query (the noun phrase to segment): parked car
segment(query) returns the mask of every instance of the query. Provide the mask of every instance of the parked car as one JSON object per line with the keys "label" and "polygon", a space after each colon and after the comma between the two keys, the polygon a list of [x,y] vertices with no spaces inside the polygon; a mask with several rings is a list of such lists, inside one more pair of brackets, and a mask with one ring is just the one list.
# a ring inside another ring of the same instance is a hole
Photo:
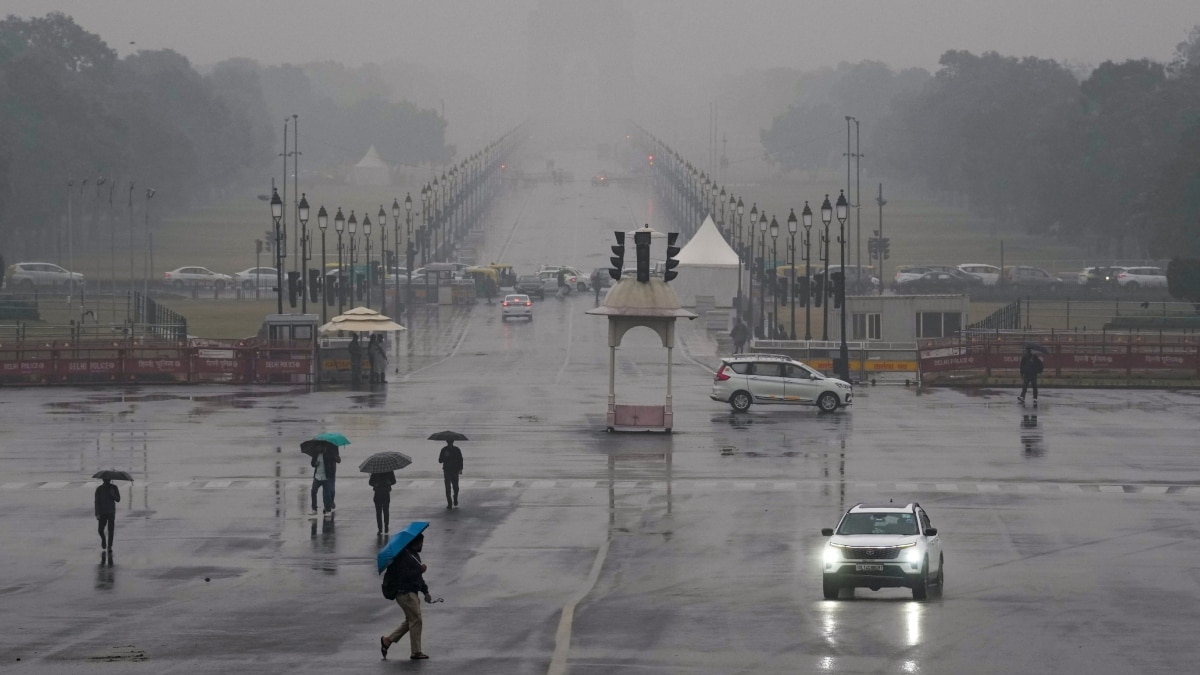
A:
{"label": "parked car", "polygon": [[[850,295],[871,293],[878,290],[880,280],[872,274],[872,268],[865,266],[846,266],[845,271],[847,275],[846,284],[846,293]],[[812,283],[822,283],[825,271],[819,269],[813,273]],[[835,273],[841,268],[837,266],[831,266],[830,271]]]}
{"label": "parked car", "polygon": [[74,281],[75,286],[85,286],[85,279],[82,274],[71,272],[55,264],[40,262],[19,262],[9,266],[6,273],[7,283],[10,288],[25,289],[67,287]]}
{"label": "parked car", "polygon": [[917,502],[902,505],[892,503],[877,505],[856,504],[845,513],[836,528],[823,528],[822,536],[829,537],[822,555],[823,597],[830,600],[838,599],[841,590],[862,587],[878,590],[884,587],[909,587],[915,600],[925,600],[931,591],[941,595],[944,583],[944,557],[941,540],[927,513]]}
{"label": "parked car", "polygon": [[542,278],[537,275],[519,275],[514,286],[514,291],[541,299],[545,299],[544,284]]}
{"label": "parked car", "polygon": [[1054,292],[1061,288],[1063,284],[1062,279],[1040,268],[1029,266],[1009,266],[1004,269],[1004,279],[1006,283],[1019,288],[1030,289],[1044,289]]}
{"label": "parked car", "polygon": [[729,403],[736,412],[745,412],[754,403],[769,404],[814,405],[824,412],[832,412],[840,406],[849,406],[852,402],[853,388],[851,384],[836,378],[829,378],[807,365],[785,355],[765,354],[748,354],[725,357],[714,376],[710,399]]}
{"label": "parked car", "polygon": [[965,263],[957,266],[957,269],[965,273],[973,275],[981,279],[984,285],[993,286],[999,282],[1001,276],[1002,270],[998,267],[992,265],[977,263]]}
{"label": "parked car", "polygon": [[248,290],[253,290],[256,286],[260,288],[275,288],[277,281],[277,272],[276,268],[270,267],[254,267],[235,273],[234,278],[235,283],[242,288]]}
{"label": "parked car", "polygon": [[1141,267],[1128,267],[1117,274],[1117,282],[1120,287],[1132,290],[1140,288],[1166,288],[1168,284],[1165,272],[1160,267],[1143,266]]}
{"label": "parked car", "polygon": [[222,289],[233,283],[233,278],[229,275],[218,273],[204,267],[182,267],[175,270],[164,273],[164,283],[179,289],[196,286],[213,287],[217,289]]}
{"label": "parked car", "polygon": [[1115,266],[1090,266],[1082,269],[1077,275],[1077,280],[1080,285],[1090,288],[1100,288],[1113,287],[1117,286],[1117,275],[1126,268]]}
{"label": "parked car", "polygon": [[983,286],[983,281],[978,277],[962,272],[956,274],[944,271],[929,271],[915,278],[911,278],[896,284],[896,292],[901,294],[958,293],[965,293],[971,289]]}
{"label": "parked car", "polygon": [[532,321],[532,303],[529,296],[524,294],[507,294],[501,302],[501,312],[502,322],[512,318],[522,317]]}

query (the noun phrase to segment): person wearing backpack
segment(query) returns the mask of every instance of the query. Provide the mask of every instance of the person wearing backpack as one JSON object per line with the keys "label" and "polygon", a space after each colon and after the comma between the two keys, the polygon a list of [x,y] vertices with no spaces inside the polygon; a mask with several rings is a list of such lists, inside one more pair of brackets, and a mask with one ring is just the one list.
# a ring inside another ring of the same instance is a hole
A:
{"label": "person wearing backpack", "polygon": [[382,589],[385,598],[393,599],[401,606],[406,620],[390,634],[380,638],[380,646],[383,659],[387,659],[387,654],[391,645],[399,641],[406,633],[410,636],[411,648],[410,659],[417,660],[429,659],[428,655],[422,652],[422,619],[419,593],[423,595],[426,603],[434,602],[422,575],[427,568],[420,558],[424,536],[420,533],[396,557],[388,566],[385,572]]}
{"label": "person wearing backpack", "polygon": [[1037,379],[1043,370],[1044,365],[1040,357],[1034,353],[1032,346],[1027,345],[1021,359],[1019,369],[1023,384],[1018,400],[1019,404],[1024,404],[1027,389],[1032,388],[1033,404],[1037,407],[1038,401],[1038,386]]}

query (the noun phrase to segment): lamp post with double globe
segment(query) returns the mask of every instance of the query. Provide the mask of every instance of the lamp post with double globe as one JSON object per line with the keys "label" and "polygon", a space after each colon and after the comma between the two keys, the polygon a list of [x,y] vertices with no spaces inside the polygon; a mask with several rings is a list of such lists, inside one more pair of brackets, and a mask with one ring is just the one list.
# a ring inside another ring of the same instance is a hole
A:
{"label": "lamp post with double globe", "polygon": [[845,271],[846,240],[845,225],[848,215],[848,204],[843,191],[839,196],[836,206],[836,216],[839,222],[840,263],[840,281],[835,288],[835,292],[838,293],[841,312],[840,321],[840,368],[839,377],[845,381],[849,382],[849,371],[848,354],[845,293],[847,282]]}
{"label": "lamp post with double globe", "polygon": [[322,310],[322,325],[328,322],[327,315],[327,309],[328,305],[327,296],[328,291],[326,273],[326,230],[328,226],[328,214],[323,204],[319,210],[317,215],[318,227],[321,232],[322,253],[320,274],[319,279],[319,286],[320,294],[319,298]]}
{"label": "lamp post with double globe", "polygon": [[805,326],[806,330],[804,339],[808,342],[812,340],[811,328],[810,324],[811,318],[811,291],[810,287],[811,283],[811,243],[810,234],[813,223],[813,215],[807,200],[806,200],[801,219],[805,231],[804,240],[804,255],[806,264],[805,287],[805,292],[810,296],[806,298],[805,305],[806,314],[805,321]]}
{"label": "lamp post with double globe", "polygon": [[338,309],[339,315],[343,313],[344,309],[345,289],[345,274],[343,262],[343,253],[344,249],[343,238],[343,234],[346,224],[346,220],[340,207],[339,207],[335,216],[334,224],[338,239],[337,247],[338,253],[338,271],[336,288],[336,292],[338,299]]}
{"label": "lamp post with double globe", "polygon": [[365,279],[366,292],[365,305],[369,309],[371,305],[372,280],[371,259],[371,237],[372,225],[368,215],[365,215],[362,224],[363,228],[366,252]]}
{"label": "lamp post with double globe", "polygon": [[755,267],[756,269],[754,253],[755,230],[757,222],[758,212],[756,203],[753,203],[750,215],[750,224],[748,228],[750,235],[749,245],[745,255],[746,261],[746,271],[749,290],[748,295],[747,312],[748,318],[745,322],[753,329],[755,316],[753,313],[754,305],[753,301],[754,279]]}
{"label": "lamp post with double globe", "polygon": [[347,231],[349,238],[349,290],[350,296],[349,303],[352,307],[358,298],[356,266],[356,236],[358,224],[355,212],[352,208],[350,216],[347,221]]}
{"label": "lamp post with double globe", "polygon": [[787,228],[790,236],[790,240],[787,247],[790,282],[788,297],[790,302],[790,338],[795,341],[796,337],[795,315],[796,311],[796,238],[798,221],[793,207],[790,211],[787,221]]}
{"label": "lamp post with double globe", "polygon": [[310,212],[310,207],[303,192],[297,208],[301,235],[301,267],[304,271],[300,281],[302,304],[302,313],[307,314],[307,300],[309,293],[305,285],[308,272],[307,264],[311,257],[311,252],[308,245],[310,239],[307,228]]}
{"label": "lamp post with double globe", "polygon": [[823,251],[821,258],[823,263],[822,284],[816,291],[822,296],[822,341],[828,341],[828,299],[829,295],[827,286],[830,281],[829,266],[829,228],[832,221],[833,208],[827,194],[821,207],[821,219],[824,226],[824,231],[820,241]]}
{"label": "lamp post with double globe", "polygon": [[779,307],[777,287],[778,287],[777,258],[777,240],[779,233],[779,225],[774,215],[773,215],[770,222],[769,229],[772,240],[772,263],[770,271],[770,284],[772,291],[773,308],[769,339],[775,339],[778,333],[779,325],[779,319],[778,315]]}
{"label": "lamp post with double globe", "polygon": [[270,202],[271,212],[274,223],[274,247],[277,282],[276,288],[277,300],[277,314],[283,314],[283,276],[281,252],[282,252],[281,221],[283,213],[283,204],[276,188],[272,188],[272,196]]}

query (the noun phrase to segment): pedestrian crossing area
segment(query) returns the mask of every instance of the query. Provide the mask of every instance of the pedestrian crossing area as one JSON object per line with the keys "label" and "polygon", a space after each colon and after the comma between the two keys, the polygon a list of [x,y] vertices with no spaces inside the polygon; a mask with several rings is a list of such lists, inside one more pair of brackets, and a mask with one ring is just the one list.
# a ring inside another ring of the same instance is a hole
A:
{"label": "pedestrian crossing area", "polygon": [[[982,482],[914,482],[892,481],[881,482],[845,481],[845,489],[856,494],[870,493],[903,494],[958,493],[1037,495],[1072,495],[1093,494],[1200,497],[1200,484],[1021,482],[1002,481]],[[549,490],[638,489],[707,492],[766,492],[815,491],[839,488],[844,484],[835,481],[817,480],[691,479],[683,478],[670,480],[520,479],[483,479],[459,480],[462,489]],[[204,491],[274,489],[309,487],[312,479],[212,479],[208,480],[179,480],[137,481],[134,487],[159,490],[200,490]],[[94,489],[101,481],[36,481],[0,483],[0,491],[29,491]],[[394,489],[444,489],[441,478],[398,480]]]}

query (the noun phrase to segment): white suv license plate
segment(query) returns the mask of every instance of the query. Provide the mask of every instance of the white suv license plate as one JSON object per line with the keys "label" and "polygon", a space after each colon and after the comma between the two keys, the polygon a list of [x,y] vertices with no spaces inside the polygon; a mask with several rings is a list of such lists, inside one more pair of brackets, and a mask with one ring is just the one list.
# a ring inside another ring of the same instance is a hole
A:
{"label": "white suv license plate", "polygon": [[880,572],[884,571],[884,564],[856,564],[856,572]]}

